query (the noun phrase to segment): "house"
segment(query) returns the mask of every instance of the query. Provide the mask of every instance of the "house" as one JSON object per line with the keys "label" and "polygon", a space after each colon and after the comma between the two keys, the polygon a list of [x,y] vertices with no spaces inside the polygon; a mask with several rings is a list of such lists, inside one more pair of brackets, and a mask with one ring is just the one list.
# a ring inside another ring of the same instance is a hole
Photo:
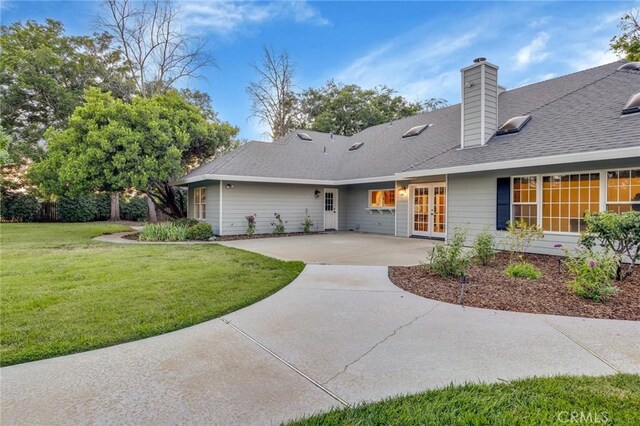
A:
{"label": "house", "polygon": [[461,103],[366,129],[350,137],[303,130],[296,131],[272,143],[248,142],[233,152],[200,167],[179,179],[176,184],[188,186],[188,216],[210,223],[217,235],[244,234],[247,215],[257,214],[256,233],[271,233],[275,211],[282,215],[287,231],[299,231],[307,210],[317,230],[349,230],[398,236],[445,239],[454,228],[465,225],[472,236],[486,227],[501,235],[509,220],[520,219],[541,225],[546,235],[531,251],[555,254],[554,244],[573,244],[584,227],[584,212],[640,210],[640,63],[620,61],[511,90],[499,85],[497,66],[480,57],[461,70]]}

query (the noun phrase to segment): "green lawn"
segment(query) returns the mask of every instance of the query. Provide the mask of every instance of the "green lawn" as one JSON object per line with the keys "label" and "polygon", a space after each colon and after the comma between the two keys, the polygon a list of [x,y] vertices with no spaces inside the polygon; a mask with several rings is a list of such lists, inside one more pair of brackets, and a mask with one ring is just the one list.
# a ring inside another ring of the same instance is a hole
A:
{"label": "green lawn", "polygon": [[398,397],[380,402],[358,406],[354,408],[333,411],[291,423],[293,425],[485,425],[605,424],[610,425],[640,425],[640,375],[619,374],[605,377],[568,377],[536,378],[491,385],[472,384],[461,386],[454,386],[409,396]]}
{"label": "green lawn", "polygon": [[8,365],[93,349],[164,333],[217,317],[251,304],[273,293],[289,283],[300,273],[304,265],[299,262],[284,262],[247,252],[216,245],[118,245],[91,241],[92,236],[129,229],[118,225],[93,223],[89,224],[0,224],[0,365]]}

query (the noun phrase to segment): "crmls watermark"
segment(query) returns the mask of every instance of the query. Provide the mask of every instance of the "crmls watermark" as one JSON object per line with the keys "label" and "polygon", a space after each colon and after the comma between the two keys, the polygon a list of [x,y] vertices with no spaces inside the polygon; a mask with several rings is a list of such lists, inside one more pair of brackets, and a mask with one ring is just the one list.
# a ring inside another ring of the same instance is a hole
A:
{"label": "crmls watermark", "polygon": [[567,424],[609,424],[610,420],[609,414],[605,411],[560,411],[557,415],[557,419],[560,423]]}

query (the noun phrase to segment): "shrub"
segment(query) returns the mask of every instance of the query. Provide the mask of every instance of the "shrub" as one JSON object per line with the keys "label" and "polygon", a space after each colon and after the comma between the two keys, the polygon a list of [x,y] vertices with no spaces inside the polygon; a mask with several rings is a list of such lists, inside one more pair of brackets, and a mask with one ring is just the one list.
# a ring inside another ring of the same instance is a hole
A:
{"label": "shrub", "polygon": [[63,197],[58,200],[56,208],[58,220],[64,222],[88,222],[96,219],[97,215],[97,206],[95,194],[83,194],[76,197]]}
{"label": "shrub", "polygon": [[611,283],[618,270],[620,261],[618,255],[610,249],[606,248],[598,251],[591,249],[576,250],[572,253],[566,250],[567,257],[564,263],[567,270],[573,277],[573,281],[569,283],[568,287],[575,293],[580,296],[600,302],[605,300],[614,294],[618,289]]}
{"label": "shrub", "polygon": [[123,204],[122,202],[120,207],[121,211],[121,217],[124,219],[134,221],[143,221],[147,220],[148,214],[148,206],[147,201],[145,197],[132,197],[134,198],[127,199]]}
{"label": "shrub", "polygon": [[435,247],[431,255],[429,264],[426,265],[428,269],[444,277],[461,277],[465,275],[470,263],[470,257],[463,252],[463,248],[466,237],[466,230],[458,228],[453,231],[451,240],[445,245],[440,245]]}
{"label": "shrub", "polygon": [[246,235],[252,236],[255,232],[256,222],[256,214],[252,215],[249,215],[244,218],[247,220],[247,224]]}
{"label": "shrub", "polygon": [[150,224],[146,224],[140,233],[140,240],[145,241],[182,241],[187,240],[187,233],[189,228],[169,222],[170,223]]}
{"label": "shrub", "polygon": [[592,215],[587,212],[584,219],[587,226],[587,231],[581,235],[579,243],[584,247],[591,250],[597,243],[618,255],[620,259],[624,256],[627,256],[631,262],[623,272],[620,265],[617,267],[616,276],[619,280],[623,280],[631,274],[633,270],[633,266],[639,258],[640,254],[640,212],[636,211],[632,211],[623,213],[603,212]]}
{"label": "shrub", "polygon": [[284,223],[279,213],[274,213],[275,220],[276,221],[271,224],[273,227],[273,234],[284,234],[285,232],[285,228]]}
{"label": "shrub", "polygon": [[523,261],[516,263],[510,263],[507,267],[505,271],[508,276],[515,278],[538,279],[542,276],[542,272],[537,268],[533,265],[529,263]]}
{"label": "shrub", "polygon": [[111,202],[110,193],[101,193],[96,195],[96,215],[95,220],[110,220]]}
{"label": "shrub", "polygon": [[309,214],[309,212],[307,208],[305,211],[305,215],[303,223],[301,224],[303,228],[303,233],[310,233],[313,226],[313,222]]}
{"label": "shrub", "polygon": [[202,223],[197,220],[192,218],[188,218],[184,217],[186,218],[179,218],[172,221],[173,224],[179,226],[183,226],[189,228]]}
{"label": "shrub", "polygon": [[40,207],[37,198],[30,194],[24,194],[18,193],[8,194],[3,192],[3,196],[0,202],[0,214],[4,220],[17,221],[23,222],[28,221],[33,221],[37,219]]}
{"label": "shrub", "polygon": [[187,228],[187,240],[209,240],[213,235],[212,226],[207,223],[199,223]]}
{"label": "shrub", "polygon": [[530,225],[524,220],[521,219],[514,222],[509,222],[507,227],[506,244],[507,249],[510,253],[510,259],[513,264],[514,257],[517,256],[521,263],[523,262],[524,256],[533,241],[543,238],[544,234],[542,228],[534,224]]}
{"label": "shrub", "polygon": [[495,236],[486,228],[478,234],[475,239],[473,245],[473,255],[477,262],[484,266],[488,265],[495,257],[496,251]]}

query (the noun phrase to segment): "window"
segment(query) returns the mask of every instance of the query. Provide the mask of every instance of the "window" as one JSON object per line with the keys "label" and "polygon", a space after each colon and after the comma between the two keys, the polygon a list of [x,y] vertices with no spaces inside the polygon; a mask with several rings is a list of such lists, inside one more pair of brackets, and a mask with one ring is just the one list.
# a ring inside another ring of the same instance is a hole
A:
{"label": "window", "polygon": [[416,136],[420,134],[431,125],[427,124],[423,124],[425,125],[420,125],[412,127],[403,134],[402,138],[406,138]]}
{"label": "window", "polygon": [[194,188],[194,217],[197,219],[206,219],[206,187]]}
{"label": "window", "polygon": [[496,135],[501,135],[519,132],[531,118],[531,115],[525,115],[523,116],[517,116],[512,118],[507,121],[500,127],[496,133]]}
{"label": "window", "polygon": [[607,171],[607,199],[606,210],[620,213],[628,211],[640,211],[640,169],[629,170]]}
{"label": "window", "polygon": [[349,151],[353,151],[357,150],[363,146],[364,144],[364,142],[360,142],[358,143],[354,143],[354,144],[350,146]]}
{"label": "window", "polygon": [[622,115],[626,115],[640,112],[640,92],[630,97],[630,98],[625,105],[622,111]]}
{"label": "window", "polygon": [[369,190],[369,208],[395,208],[395,192],[394,188],[389,190]]}
{"label": "window", "polygon": [[619,67],[618,70],[623,70],[640,71],[640,62],[629,62]]}
{"label": "window", "polygon": [[527,177],[517,177],[513,179],[513,214],[512,214],[514,222],[520,220],[524,220],[529,225],[533,225],[537,224],[537,176],[529,176]]}
{"label": "window", "polygon": [[297,136],[302,140],[308,141],[312,141],[312,138],[306,133],[297,133]]}
{"label": "window", "polygon": [[583,219],[585,212],[598,212],[600,208],[600,173],[584,173],[578,174],[542,176],[542,228],[546,231],[578,233],[585,230],[585,225]]}

